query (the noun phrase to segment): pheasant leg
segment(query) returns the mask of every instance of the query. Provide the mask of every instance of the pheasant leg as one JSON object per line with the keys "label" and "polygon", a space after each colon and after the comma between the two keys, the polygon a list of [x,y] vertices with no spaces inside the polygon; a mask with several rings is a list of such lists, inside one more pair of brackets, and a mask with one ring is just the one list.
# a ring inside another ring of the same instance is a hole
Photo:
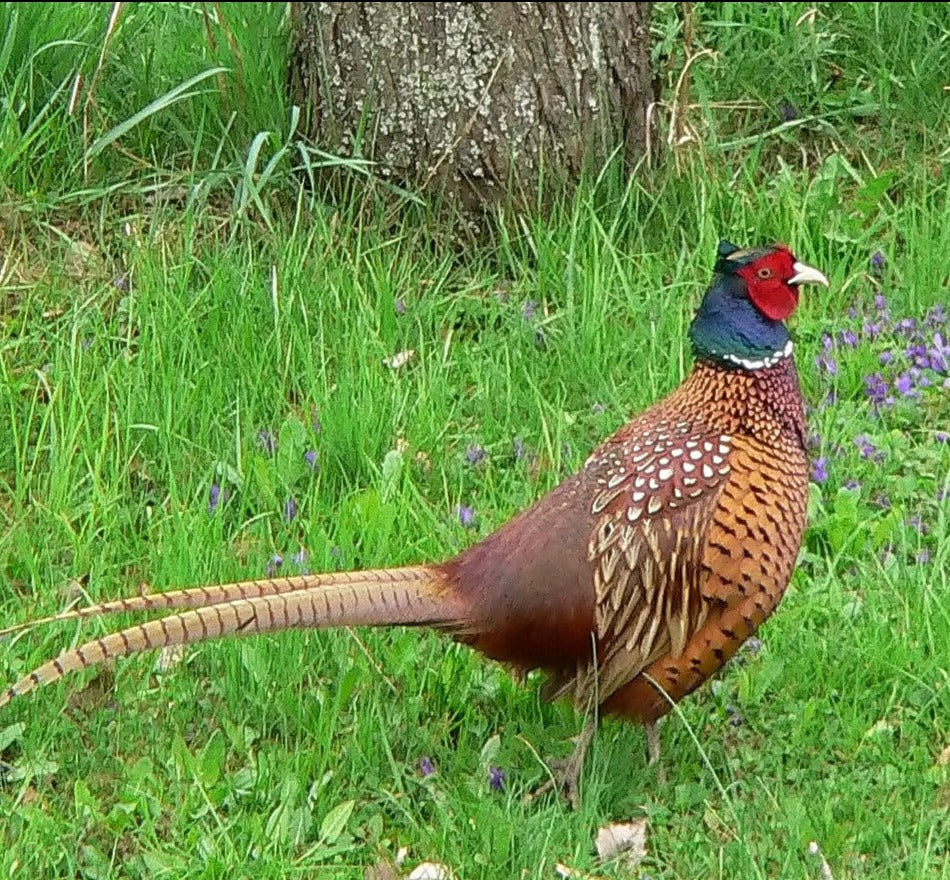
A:
{"label": "pheasant leg", "polygon": [[548,761],[552,777],[530,793],[525,799],[526,804],[553,789],[557,789],[567,800],[572,809],[577,810],[580,806],[580,780],[586,755],[597,729],[597,718],[588,721],[575,741],[574,751],[568,759],[552,759]]}
{"label": "pheasant leg", "polygon": [[652,722],[644,725],[647,755],[647,762],[649,767],[658,762],[661,756],[661,739],[657,722]]}
{"label": "pheasant leg", "polygon": [[644,730],[645,734],[648,767],[657,764],[657,781],[664,786],[667,782],[666,767],[660,762],[661,752],[661,741],[658,721],[645,724]]}

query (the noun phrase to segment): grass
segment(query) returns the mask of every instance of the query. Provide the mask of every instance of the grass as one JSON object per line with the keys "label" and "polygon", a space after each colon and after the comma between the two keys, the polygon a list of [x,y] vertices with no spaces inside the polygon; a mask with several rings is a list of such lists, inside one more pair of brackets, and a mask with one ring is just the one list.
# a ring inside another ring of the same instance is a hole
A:
{"label": "grass", "polygon": [[[585,774],[583,809],[574,815],[552,799],[522,806],[521,795],[547,774],[539,757],[563,752],[582,722],[568,706],[541,704],[534,680],[519,687],[498,667],[433,635],[407,631],[299,633],[202,645],[165,670],[149,655],[124,661],[102,677],[76,677],[10,707],[0,720],[0,870],[7,877],[361,877],[366,866],[409,846],[408,866],[427,859],[450,865],[457,877],[552,877],[557,862],[609,877],[623,872],[597,863],[590,841],[603,821],[647,817],[649,854],[640,875],[656,878],[823,878],[820,852],[836,878],[950,878],[950,744],[949,448],[946,368],[912,371],[917,332],[933,350],[950,277],[950,190],[945,137],[950,119],[940,77],[947,27],[945,4],[827,4],[798,26],[803,4],[696,4],[698,42],[720,54],[697,64],[686,119],[696,138],[673,167],[623,183],[611,169],[548,219],[502,223],[491,245],[461,254],[432,241],[423,209],[409,206],[399,219],[362,199],[332,209],[294,187],[293,168],[321,158],[293,149],[281,88],[287,26],[281,5],[223,6],[212,44],[197,6],[140,4],[124,8],[97,77],[109,6],[3,6],[4,165],[0,168],[4,246],[0,350],[0,616],[10,622],[57,611],[72,600],[254,576],[281,560],[281,571],[379,566],[442,558],[479,539],[578,467],[598,441],[680,380],[689,366],[685,330],[721,236],[741,244],[782,238],[831,277],[831,291],[807,292],[794,326],[817,461],[809,533],[786,601],[760,634],[763,644],[686,702],[663,727],[665,782],[645,765],[640,731],[610,720],[603,725]],[[79,638],[79,626],[59,625],[3,641],[0,678],[11,680]],[[657,4],[658,66],[670,95],[684,55],[673,7]],[[68,109],[75,71],[96,82],[86,119]],[[229,69],[190,88],[186,100],[142,110],[217,65]],[[140,123],[91,158],[88,148],[140,114]],[[893,402],[870,402],[865,378],[879,372]],[[383,361],[411,348],[412,360],[395,370]],[[505,774],[501,792],[488,787],[491,767]],[[782,125],[781,101],[800,117]]]}

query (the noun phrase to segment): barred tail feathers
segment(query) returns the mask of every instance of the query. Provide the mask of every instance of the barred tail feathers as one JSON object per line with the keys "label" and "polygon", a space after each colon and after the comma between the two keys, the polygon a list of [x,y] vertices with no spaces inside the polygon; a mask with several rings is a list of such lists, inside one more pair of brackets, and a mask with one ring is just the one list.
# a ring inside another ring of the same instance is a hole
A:
{"label": "barred tail feathers", "polygon": [[[0,695],[0,708],[15,698],[58,680],[73,671],[91,667],[111,659],[162,647],[189,644],[229,636],[281,631],[292,628],[327,628],[348,626],[415,625],[451,626],[462,618],[460,603],[437,568],[421,566],[321,576],[319,586],[234,599],[196,608],[141,624],[88,641],[37,668]],[[182,591],[181,595],[190,593],[197,597],[199,591]],[[174,606],[148,605],[152,608]]]}
{"label": "barred tail feathers", "polygon": [[196,608],[225,603],[238,600],[338,585],[342,583],[369,581],[388,582],[395,579],[397,573],[406,572],[412,577],[417,569],[426,567],[410,567],[402,569],[385,569],[305,575],[290,577],[258,579],[127,597],[78,608],[41,618],[32,619],[0,629],[0,637],[45,624],[100,616],[115,613]]}

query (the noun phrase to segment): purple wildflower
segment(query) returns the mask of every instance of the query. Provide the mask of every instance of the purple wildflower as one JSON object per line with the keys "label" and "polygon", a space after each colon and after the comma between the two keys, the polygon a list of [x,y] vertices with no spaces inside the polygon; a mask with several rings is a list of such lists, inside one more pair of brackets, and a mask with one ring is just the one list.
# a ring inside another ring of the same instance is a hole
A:
{"label": "purple wildflower", "polygon": [[606,410],[606,406],[602,403],[596,402],[592,405],[591,410],[592,414],[597,415],[602,415]]}
{"label": "purple wildflower", "polygon": [[895,330],[903,334],[908,337],[912,337],[917,331],[918,327],[916,319],[907,317],[900,320],[895,326]]}
{"label": "purple wildflower", "polygon": [[931,366],[928,349],[924,344],[917,344],[908,347],[905,351],[905,355],[913,362],[916,367],[921,368],[927,368]]}
{"label": "purple wildflower", "polygon": [[312,428],[315,434],[320,434],[322,431],[322,423],[319,416],[314,415],[312,423]]}
{"label": "purple wildflower", "polygon": [[209,497],[208,510],[209,514],[213,514],[219,506],[221,491],[219,484],[212,484],[209,493]]}
{"label": "purple wildflower", "polygon": [[943,431],[937,431],[934,436],[935,441],[939,443],[945,443],[950,442],[950,433]]}
{"label": "purple wildflower", "polygon": [[433,775],[435,772],[434,764],[429,756],[423,756],[419,759],[418,766],[420,772],[423,777],[427,777]]}
{"label": "purple wildflower", "polygon": [[928,312],[925,318],[925,323],[929,326],[936,327],[944,324],[947,320],[947,316],[944,305],[939,303]]}
{"label": "purple wildflower", "polygon": [[524,320],[529,321],[534,317],[537,306],[537,302],[534,300],[526,300],[522,306],[522,316]]}
{"label": "purple wildflower", "polygon": [[740,711],[737,707],[731,704],[727,704],[725,708],[726,712],[729,717],[729,722],[730,726],[735,727],[743,726],[744,720]]}
{"label": "purple wildflower", "polygon": [[293,564],[299,568],[303,568],[306,564],[308,560],[308,551],[302,546],[297,552],[293,554],[292,559]]}
{"label": "purple wildflower", "polygon": [[275,455],[276,447],[276,440],[272,432],[262,428],[258,433],[258,442],[265,453],[269,456]]}
{"label": "purple wildflower", "polygon": [[839,333],[839,339],[842,344],[848,347],[856,347],[858,344],[858,336],[856,332],[852,330],[844,330]]}
{"label": "purple wildflower", "polygon": [[868,397],[874,405],[890,405],[894,400],[888,397],[887,390],[887,384],[881,373],[876,373],[865,377],[865,390]]}
{"label": "purple wildflower", "polygon": [[887,310],[887,301],[885,296],[879,291],[875,296],[874,305],[875,303],[875,309],[880,312]]}
{"label": "purple wildflower", "polygon": [[474,526],[476,517],[475,514],[474,509],[465,505],[458,505],[456,508],[456,514],[461,525],[466,528]]}
{"label": "purple wildflower", "polygon": [[879,462],[884,461],[884,456],[865,433],[854,438],[854,442],[858,447],[861,458]]}
{"label": "purple wildflower", "polygon": [[893,352],[889,351],[883,351],[879,356],[879,361],[882,365],[886,365],[892,361],[894,357]]}
{"label": "purple wildflower", "polygon": [[873,340],[880,336],[883,331],[883,326],[881,322],[876,322],[866,321],[863,326],[862,332],[868,339]]}
{"label": "purple wildflower", "polygon": [[916,559],[917,563],[922,564],[926,564],[930,562],[931,556],[930,550],[927,548],[922,548],[917,554]]}
{"label": "purple wildflower", "polygon": [[857,490],[861,488],[861,484],[858,480],[852,479],[848,479],[844,484],[844,488],[851,490]]}
{"label": "purple wildflower", "polygon": [[524,442],[520,437],[515,437],[513,443],[513,447],[514,455],[517,460],[523,460],[526,454],[526,448]]}
{"label": "purple wildflower", "polygon": [[906,519],[906,524],[915,529],[919,534],[924,535],[928,534],[930,530],[928,525],[923,520],[919,514],[916,514]]}
{"label": "purple wildflower", "polygon": [[874,504],[882,509],[887,510],[891,508],[891,502],[889,496],[883,493],[878,493],[873,500]]}
{"label": "purple wildflower", "polygon": [[872,273],[876,276],[880,276],[882,274],[886,264],[886,259],[884,254],[878,250],[871,257],[870,261]]}
{"label": "purple wildflower", "polygon": [[818,368],[823,370],[833,376],[838,374],[838,365],[836,359],[825,353],[815,356],[815,363]]}
{"label": "purple wildflower", "polygon": [[479,444],[470,444],[467,449],[465,456],[469,464],[476,465],[483,461],[486,457],[486,452]]}
{"label": "purple wildflower", "polygon": [[304,455],[306,463],[310,470],[316,472],[319,468],[319,455],[317,450],[308,450]]}
{"label": "purple wildflower", "polygon": [[943,334],[939,332],[935,332],[933,336],[933,345],[929,352],[930,358],[930,365],[935,372],[944,373],[948,371],[948,364],[950,364],[950,344],[945,341]]}
{"label": "purple wildflower", "polygon": [[504,790],[505,778],[505,773],[501,768],[494,765],[489,766],[489,786],[492,791],[500,792]]}
{"label": "purple wildflower", "polygon": [[394,304],[394,308],[397,315],[404,315],[406,312],[406,305],[405,301],[401,296],[395,300]]}
{"label": "purple wildflower", "polygon": [[279,570],[283,563],[283,558],[280,554],[275,554],[268,563],[266,567],[266,577],[273,577]]}
{"label": "purple wildflower", "polygon": [[778,109],[781,117],[784,122],[790,122],[798,119],[799,115],[796,107],[786,100],[780,102]]}
{"label": "purple wildflower", "polygon": [[113,279],[113,284],[118,291],[125,293],[130,291],[130,281],[128,273],[121,273]]}
{"label": "purple wildflower", "polygon": [[913,378],[909,372],[904,372],[894,382],[895,389],[904,397],[914,399],[920,397],[920,392],[915,389]]}
{"label": "purple wildflower", "polygon": [[823,456],[815,460],[812,466],[812,480],[816,483],[823,483],[827,481],[828,477],[828,458]]}
{"label": "purple wildflower", "polygon": [[291,495],[284,504],[283,513],[285,521],[290,522],[296,518],[298,510],[295,498]]}

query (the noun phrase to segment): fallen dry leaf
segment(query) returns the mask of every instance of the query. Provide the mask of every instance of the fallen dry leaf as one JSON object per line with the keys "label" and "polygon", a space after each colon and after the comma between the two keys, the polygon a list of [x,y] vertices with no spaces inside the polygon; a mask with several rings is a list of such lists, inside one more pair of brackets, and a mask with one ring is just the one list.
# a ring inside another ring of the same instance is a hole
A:
{"label": "fallen dry leaf", "polygon": [[950,765],[950,745],[947,745],[941,752],[937,758],[936,763],[937,766],[945,766]]}
{"label": "fallen dry leaf", "polygon": [[409,362],[414,356],[414,349],[407,349],[398,352],[390,358],[384,358],[382,363],[394,370],[398,370]]}
{"label": "fallen dry leaf", "polygon": [[183,661],[185,654],[184,646],[180,645],[170,645],[161,649],[155,664],[156,670],[160,672],[166,672],[179,664]]}
{"label": "fallen dry leaf", "polygon": [[647,820],[643,818],[626,822],[610,823],[599,828],[595,840],[595,845],[598,855],[603,861],[614,860],[626,870],[635,870],[646,855]]}
{"label": "fallen dry leaf", "polygon": [[819,864],[820,876],[821,880],[834,880],[833,874],[830,865],[825,858],[817,841],[810,841],[808,850],[809,854],[818,858]]}
{"label": "fallen dry leaf", "polygon": [[452,873],[446,866],[436,863],[425,862],[418,865],[408,876],[407,880],[455,880]]}

